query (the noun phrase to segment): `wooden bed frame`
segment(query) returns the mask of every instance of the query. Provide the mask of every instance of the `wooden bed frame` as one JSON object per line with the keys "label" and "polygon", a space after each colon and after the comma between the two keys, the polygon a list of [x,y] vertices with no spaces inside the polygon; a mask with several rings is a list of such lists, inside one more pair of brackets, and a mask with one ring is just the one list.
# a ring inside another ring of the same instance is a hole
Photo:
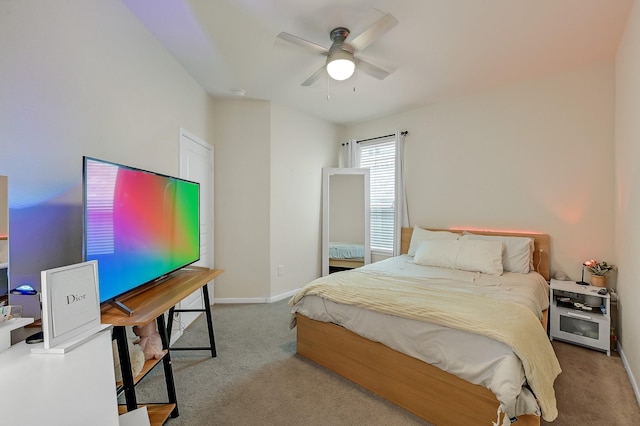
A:
{"label": "wooden bed frame", "polygon": [[[297,353],[333,371],[436,425],[491,425],[496,419],[499,404],[494,394],[486,388],[469,382],[422,361],[393,350],[382,344],[368,340],[338,325],[313,320],[297,313]],[[549,256],[550,238],[547,234],[468,230],[476,234],[511,236],[525,236],[534,238],[535,246],[534,263],[538,272],[549,281]],[[518,416],[518,426],[540,426],[540,417],[532,415]],[[413,228],[402,228],[401,253],[407,253]],[[546,329],[547,316],[546,310],[541,324]],[[465,230],[453,229],[448,231],[461,232]]]}
{"label": "wooden bed frame", "polygon": [[357,260],[341,259],[329,259],[329,266],[339,268],[351,269],[363,266],[365,261],[362,259]]}

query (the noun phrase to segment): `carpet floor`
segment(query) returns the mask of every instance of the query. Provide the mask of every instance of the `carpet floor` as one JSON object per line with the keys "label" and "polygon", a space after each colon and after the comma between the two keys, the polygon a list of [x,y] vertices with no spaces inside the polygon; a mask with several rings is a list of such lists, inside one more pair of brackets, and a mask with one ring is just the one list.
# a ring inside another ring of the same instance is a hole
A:
{"label": "carpet floor", "polygon": [[[295,354],[295,330],[289,330],[289,310],[286,301],[269,304],[231,305],[216,305],[212,308],[218,357],[212,358],[207,351],[175,351],[171,353],[180,416],[167,421],[167,426],[221,425],[430,425],[423,420],[337,375]],[[611,356],[576,346],[554,341],[553,345],[563,370],[555,385],[559,415],[553,423],[542,422],[554,426],[577,425],[640,425],[640,412],[629,379],[616,352]],[[167,398],[163,370],[158,366],[136,386],[138,402],[165,402]],[[177,345],[183,346],[204,346],[208,342],[206,323],[202,316],[186,329]]]}

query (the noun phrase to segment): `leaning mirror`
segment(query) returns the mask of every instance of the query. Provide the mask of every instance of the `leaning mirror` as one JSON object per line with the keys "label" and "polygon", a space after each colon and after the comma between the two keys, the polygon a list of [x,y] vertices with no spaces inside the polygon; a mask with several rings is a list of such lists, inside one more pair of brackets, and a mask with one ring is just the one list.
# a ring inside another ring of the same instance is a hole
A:
{"label": "leaning mirror", "polygon": [[9,248],[8,233],[8,181],[7,176],[0,176],[0,306],[4,304],[8,304],[8,293],[9,289],[8,274],[8,252]]}
{"label": "leaning mirror", "polygon": [[323,230],[322,271],[323,276],[333,272],[355,268],[371,262],[369,238],[369,169],[339,168],[324,168],[323,173]]}

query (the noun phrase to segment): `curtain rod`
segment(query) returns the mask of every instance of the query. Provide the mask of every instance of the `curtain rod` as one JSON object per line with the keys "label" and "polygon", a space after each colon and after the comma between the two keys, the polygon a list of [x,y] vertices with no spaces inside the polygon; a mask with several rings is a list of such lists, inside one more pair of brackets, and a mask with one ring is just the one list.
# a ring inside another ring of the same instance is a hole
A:
{"label": "curtain rod", "polygon": [[[372,138],[361,140],[357,140],[356,143],[357,143],[374,140],[384,138],[395,136],[395,134],[388,134],[390,135],[386,135]],[[406,136],[408,135],[408,131],[402,131],[400,132],[402,136]],[[347,143],[342,143],[341,146],[343,146],[347,145]]]}
{"label": "curtain rod", "polygon": [[[395,134],[390,134],[388,135],[380,136],[367,139],[359,140],[356,141],[356,144],[357,143],[374,140],[384,138],[395,136]],[[400,132],[402,136],[404,136],[408,135],[408,131],[404,131]]]}

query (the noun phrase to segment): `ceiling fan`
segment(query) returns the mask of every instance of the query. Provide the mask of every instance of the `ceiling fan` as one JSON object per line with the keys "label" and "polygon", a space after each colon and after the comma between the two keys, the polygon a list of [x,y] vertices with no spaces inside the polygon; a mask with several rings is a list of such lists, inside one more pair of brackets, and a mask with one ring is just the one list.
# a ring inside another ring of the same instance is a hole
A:
{"label": "ceiling fan", "polygon": [[347,40],[350,34],[350,30],[344,27],[337,27],[330,31],[330,38],[333,44],[328,48],[285,32],[279,33],[277,37],[311,51],[327,57],[325,65],[318,70],[302,83],[302,86],[309,86],[319,79],[325,69],[331,78],[338,80],[348,79],[354,73],[355,68],[381,80],[391,73],[357,57],[357,53],[365,49],[379,37],[397,24],[397,19],[390,14],[386,14],[380,19],[352,40]]}

